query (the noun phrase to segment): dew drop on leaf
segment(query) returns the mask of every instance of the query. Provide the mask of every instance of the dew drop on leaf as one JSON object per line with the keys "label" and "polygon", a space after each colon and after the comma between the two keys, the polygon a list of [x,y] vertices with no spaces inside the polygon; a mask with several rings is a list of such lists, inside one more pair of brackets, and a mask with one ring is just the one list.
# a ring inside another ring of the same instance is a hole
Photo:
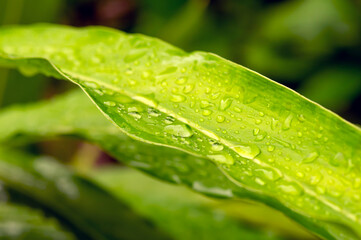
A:
{"label": "dew drop on leaf", "polygon": [[283,130],[287,130],[290,129],[294,115],[293,117],[293,114],[289,114],[285,120],[282,127]]}
{"label": "dew drop on leaf", "polygon": [[226,99],[221,99],[220,104],[220,110],[224,111],[225,110],[229,108],[230,107],[233,100],[232,98],[224,98]]}
{"label": "dew drop on leaf", "polygon": [[313,173],[311,177],[310,175],[310,184],[313,185],[317,185],[322,179],[323,178],[322,175],[316,172],[317,173]]}
{"label": "dew drop on leaf", "polygon": [[205,110],[202,110],[202,115],[204,116],[208,116],[212,114],[212,110],[207,109],[203,109]]}
{"label": "dew drop on leaf", "polygon": [[267,147],[267,149],[269,152],[273,152],[275,149],[276,148],[272,145],[271,145]]}
{"label": "dew drop on leaf", "polygon": [[154,117],[158,117],[162,114],[157,110],[155,109],[150,107],[149,109],[148,107],[148,112],[149,116]]}
{"label": "dew drop on leaf", "polygon": [[191,137],[193,135],[193,131],[191,129],[188,125],[169,125],[164,128],[164,130],[165,132],[173,135],[179,137]]}
{"label": "dew drop on leaf", "polygon": [[297,185],[291,183],[289,184],[283,184],[278,186],[279,189],[285,193],[291,195],[298,196],[296,195],[301,195],[303,191],[302,191],[301,187],[300,187]]}
{"label": "dew drop on leaf", "polygon": [[253,159],[260,154],[261,151],[260,150],[256,145],[238,145],[234,147],[231,148],[235,151],[241,156],[248,159]]}
{"label": "dew drop on leaf", "polygon": [[132,116],[133,118],[137,120],[141,119],[141,114],[139,113],[139,109],[136,107],[129,107],[128,110],[128,115]]}
{"label": "dew drop on leaf", "polygon": [[334,166],[339,166],[343,163],[345,162],[345,158],[343,154],[344,153],[339,152],[330,160],[330,164]]}
{"label": "dew drop on leaf", "polygon": [[271,127],[274,131],[278,125],[279,121],[276,119],[272,118],[271,125]]}
{"label": "dew drop on leaf", "polygon": [[266,183],[261,179],[257,177],[255,178],[255,182],[262,186],[264,186]]}
{"label": "dew drop on leaf", "polygon": [[211,104],[206,100],[201,100],[200,105],[201,108],[206,108],[210,106]]}
{"label": "dew drop on leaf", "polygon": [[310,163],[315,161],[319,156],[318,152],[313,152],[309,154],[308,154],[306,158],[304,158],[302,162],[305,163]]}
{"label": "dew drop on leaf", "polygon": [[187,78],[183,77],[178,77],[180,78],[177,78],[175,82],[176,82],[176,84],[182,85],[186,83],[187,82]]}
{"label": "dew drop on leaf", "polygon": [[225,147],[221,144],[216,142],[211,145],[211,150],[214,151],[222,151],[224,148]]}
{"label": "dew drop on leaf", "polygon": [[225,117],[223,115],[219,115],[216,117],[216,121],[219,123],[221,123],[225,121]]}
{"label": "dew drop on leaf", "polygon": [[256,169],[255,172],[257,176],[264,178],[266,178],[272,181],[275,181],[281,178],[282,176],[281,174],[271,169]]}
{"label": "dew drop on leaf", "polygon": [[240,113],[242,110],[240,108],[236,107],[233,108],[235,112]]}
{"label": "dew drop on leaf", "polygon": [[171,101],[177,103],[184,102],[186,98],[184,96],[175,94],[173,96],[172,94]]}
{"label": "dew drop on leaf", "polygon": [[169,116],[165,118],[164,121],[166,124],[172,124],[175,120],[173,117]]}
{"label": "dew drop on leaf", "polygon": [[227,155],[226,156],[224,155],[218,154],[220,155],[207,155],[207,157],[216,162],[220,164],[225,164],[230,165],[234,164],[234,160],[231,156]]}
{"label": "dew drop on leaf", "polygon": [[108,106],[112,107],[116,106],[116,103],[112,101],[105,101],[104,104]]}
{"label": "dew drop on leaf", "polygon": [[191,92],[194,88],[194,85],[192,84],[186,84],[188,85],[184,86],[183,91],[183,93],[187,94]]}

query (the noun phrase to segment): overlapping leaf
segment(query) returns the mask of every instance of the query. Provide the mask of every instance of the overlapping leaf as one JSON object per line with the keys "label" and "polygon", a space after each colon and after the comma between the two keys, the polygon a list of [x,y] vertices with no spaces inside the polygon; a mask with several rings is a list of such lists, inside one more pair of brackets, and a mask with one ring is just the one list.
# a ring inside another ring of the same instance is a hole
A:
{"label": "overlapping leaf", "polygon": [[256,231],[250,226],[245,226],[231,218],[222,210],[216,207],[220,202],[209,199],[196,194],[184,188],[160,182],[145,175],[130,169],[109,168],[94,171],[92,175],[98,182],[121,199],[125,201],[141,214],[146,216],[156,222],[158,226],[170,233],[174,238],[180,240],[187,239],[191,240],[206,239],[212,239],[216,240],[221,239],[233,240],[242,239],[252,240],[265,239],[278,239],[273,232],[260,231]]}
{"label": "overlapping leaf", "polygon": [[63,230],[55,220],[46,218],[39,211],[35,211],[26,207],[12,204],[4,203],[0,203],[0,239],[5,240],[17,239],[28,240],[75,240],[74,236],[70,233]]}
{"label": "overlapping leaf", "polygon": [[24,201],[25,197],[41,207],[52,212],[57,218],[64,219],[68,222],[73,231],[77,234],[80,239],[145,239],[169,239],[169,237],[151,226],[141,217],[134,213],[131,209],[104,190],[91,182],[73,173],[57,162],[53,159],[41,157],[37,158],[18,152],[0,147],[0,180],[5,184],[6,188],[15,192],[15,197],[10,201]]}
{"label": "overlapping leaf", "polygon": [[83,88],[101,110],[127,134],[142,141],[180,149],[191,154],[213,161],[230,180],[251,197],[259,199],[292,215],[310,229],[325,237],[331,238],[351,239],[360,236],[360,207],[357,203],[360,198],[361,177],[360,170],[361,133],[359,129],[326,110],[291,91],[249,70],[211,54],[199,52],[189,54],[158,40],[138,35],[130,35],[104,28],[89,28],[80,30],[56,26],[37,25],[30,27],[3,28],[0,32],[0,61],[3,65],[15,66],[27,71],[38,71],[74,82]]}
{"label": "overlapping leaf", "polygon": [[[177,150],[143,143],[127,137],[104,117],[80,90],[50,100],[29,105],[16,106],[1,112],[0,117],[0,125],[8,125],[12,127],[0,129],[0,142],[11,144],[24,144],[28,142],[50,139],[59,136],[66,136],[77,137],[96,144],[103,148],[116,158],[130,166],[140,169],[167,181],[184,184],[203,194],[224,198],[232,197],[233,191],[238,196],[250,197],[244,192],[226,178],[217,168],[214,164],[204,159],[185,154]],[[278,218],[276,220],[286,228],[299,233],[304,232]],[[234,207],[239,208],[243,204],[233,204],[231,213],[235,211]],[[128,180],[123,184],[129,185],[130,191],[133,185]],[[189,201],[189,196],[183,196],[184,200],[178,200],[185,202]],[[122,186],[123,183],[112,183],[116,186]],[[193,168],[195,163],[200,169]],[[117,176],[118,181],[123,176]],[[112,171],[109,177],[113,177]],[[32,120],[28,121],[30,115]],[[145,192],[143,197],[147,198]],[[158,195],[159,191],[153,194]]]}

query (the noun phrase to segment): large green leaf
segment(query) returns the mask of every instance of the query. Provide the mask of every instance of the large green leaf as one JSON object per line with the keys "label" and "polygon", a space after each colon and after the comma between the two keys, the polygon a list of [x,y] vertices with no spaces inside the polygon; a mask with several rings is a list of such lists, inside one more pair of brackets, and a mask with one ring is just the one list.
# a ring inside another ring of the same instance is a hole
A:
{"label": "large green leaf", "polygon": [[88,180],[73,173],[57,162],[53,159],[45,157],[39,157],[37,158],[12,150],[0,148],[0,179],[5,185],[9,192],[16,196],[10,201],[22,201],[25,197],[33,202],[38,206],[46,210],[50,210],[55,216],[61,219],[65,219],[81,239],[104,239],[108,240],[113,239],[169,239],[166,235],[155,229],[125,205],[110,194]]}
{"label": "large green leaf", "polygon": [[[0,142],[19,145],[27,142],[50,139],[59,136],[67,136],[78,137],[96,144],[103,148],[114,157],[130,166],[134,167],[168,181],[187,185],[197,191],[207,195],[225,198],[232,197],[233,192],[238,196],[251,197],[226,178],[213,163],[201,158],[186,154],[178,150],[148,144],[134,140],[122,134],[120,130],[105,118],[83,93],[79,90],[55,98],[51,100],[28,105],[23,105],[12,107],[0,113],[0,125],[6,125],[10,127],[0,129]],[[276,217],[274,212],[267,211],[273,216],[282,227],[282,233],[288,228],[292,234],[304,235],[303,230],[296,227],[280,217]],[[234,214],[236,209],[240,209],[236,215],[237,217],[245,212],[242,206],[246,209],[251,206],[238,203],[231,204],[227,201],[227,206]],[[254,214],[255,211],[246,211],[252,215],[257,215],[261,220],[265,213],[265,208],[256,208],[261,214]],[[127,180],[125,184],[131,189],[134,185]],[[114,185],[121,186],[122,183],[114,182]],[[269,225],[271,221],[265,220],[265,225]],[[189,199],[188,195],[182,198]],[[115,174],[110,174],[110,179]],[[145,190],[150,188],[144,186]],[[171,191],[167,188],[166,192]],[[272,228],[280,228],[276,226]]]}
{"label": "large green leaf", "polygon": [[0,203],[0,239],[5,240],[21,239],[24,240],[35,240],[33,239],[42,240],[74,240],[74,237],[71,233],[63,231],[56,220],[54,219],[45,218],[41,212],[30,209],[26,207],[17,205],[5,203]]}
{"label": "large green leaf", "polygon": [[139,35],[128,35],[111,29],[95,27],[82,29],[48,25],[36,25],[28,27],[8,27],[0,29],[0,62],[4,65],[20,68],[28,73],[37,71],[74,82],[83,88],[104,114],[130,136],[142,141],[175,148],[213,161],[230,180],[251,197],[276,206],[318,234],[328,238],[357,239],[361,235],[359,215],[361,208],[358,202],[360,198],[361,176],[360,172],[361,130],[318,105],[254,72],[209,53],[197,52],[189,54],[158,40]]}

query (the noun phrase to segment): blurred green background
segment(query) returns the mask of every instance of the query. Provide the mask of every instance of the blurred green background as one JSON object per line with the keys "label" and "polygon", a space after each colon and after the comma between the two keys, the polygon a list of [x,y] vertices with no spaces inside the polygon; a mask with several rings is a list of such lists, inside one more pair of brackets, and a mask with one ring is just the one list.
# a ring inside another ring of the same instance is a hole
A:
{"label": "blurred green background", "polygon": [[[77,26],[96,25],[104,25],[130,32],[137,32],[160,38],[188,51],[201,50],[212,52],[245,66],[294,89],[307,97],[336,112],[356,124],[361,122],[361,2],[356,0],[186,0],[45,0],[0,0],[0,24],[26,24],[38,22],[52,22]],[[30,80],[23,77],[17,72],[0,69],[0,107],[16,103],[33,101],[66,90],[69,86],[65,83],[37,76]]]}
{"label": "blurred green background", "polygon": [[[353,0],[171,0],[0,0],[0,25],[17,24],[27,24],[39,22],[50,22],[76,26],[101,25],[112,27],[128,32],[135,32],[157,37],[188,51],[200,50],[212,52],[249,68],[293,89],[333,111],[355,124],[361,124],[361,1]],[[30,78],[22,76],[19,72],[0,68],[0,109],[15,104],[31,102],[50,97],[73,88],[72,84],[37,75]],[[68,139],[51,141],[32,146],[34,152],[40,152],[54,156],[69,163],[79,169],[86,169],[95,163],[113,162],[111,158],[94,146]],[[266,216],[269,210],[253,210],[247,205],[247,211],[239,208],[239,213],[234,208],[229,211],[238,216],[244,214],[248,222],[256,221],[262,225],[262,219],[255,220],[256,216]],[[313,239],[309,236],[289,223],[278,222],[276,229],[284,225],[302,239]],[[276,214],[271,211],[270,216]]]}

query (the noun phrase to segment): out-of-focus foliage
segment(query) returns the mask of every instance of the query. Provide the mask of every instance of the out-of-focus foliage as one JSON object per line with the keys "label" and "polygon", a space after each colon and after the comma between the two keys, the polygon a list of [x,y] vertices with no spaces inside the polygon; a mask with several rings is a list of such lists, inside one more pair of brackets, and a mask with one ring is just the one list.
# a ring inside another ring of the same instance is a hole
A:
{"label": "out-of-focus foliage", "polygon": [[[19,24],[26,24],[40,22],[55,22],[59,21],[60,14],[63,10],[63,0],[30,0],[32,1],[24,0],[2,0],[0,3],[0,25]],[[33,101],[42,97],[46,94],[45,92],[48,81],[44,76],[33,76],[30,80],[19,73],[20,72],[0,68],[0,107],[15,103]]]}

